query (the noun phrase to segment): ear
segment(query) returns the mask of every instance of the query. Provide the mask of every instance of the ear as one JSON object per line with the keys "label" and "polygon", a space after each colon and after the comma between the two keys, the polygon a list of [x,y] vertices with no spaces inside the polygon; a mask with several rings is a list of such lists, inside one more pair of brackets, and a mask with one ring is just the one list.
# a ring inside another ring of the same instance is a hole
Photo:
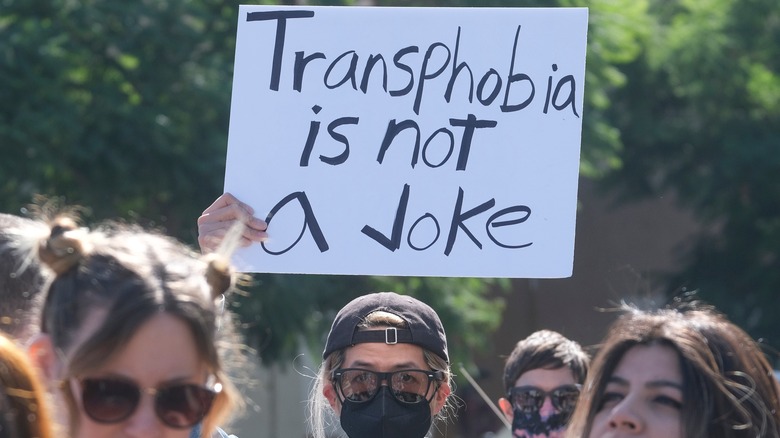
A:
{"label": "ear", "polygon": [[28,348],[28,354],[34,364],[38,369],[40,376],[49,384],[56,381],[59,375],[60,367],[60,362],[56,354],[50,335],[43,333],[39,333],[30,340]]}
{"label": "ear", "polygon": [[498,400],[498,404],[501,410],[504,414],[507,419],[511,422],[513,421],[513,409],[511,403],[505,398],[503,397]]}
{"label": "ear", "polygon": [[441,410],[444,406],[447,399],[451,393],[451,389],[448,383],[444,381],[439,387],[435,394],[434,398],[431,405],[432,415],[437,415]]}
{"label": "ear", "polygon": [[336,393],[336,389],[335,389],[330,381],[325,381],[323,387],[323,395],[328,401],[332,409],[333,409],[337,416],[341,416],[340,415],[341,404]]}

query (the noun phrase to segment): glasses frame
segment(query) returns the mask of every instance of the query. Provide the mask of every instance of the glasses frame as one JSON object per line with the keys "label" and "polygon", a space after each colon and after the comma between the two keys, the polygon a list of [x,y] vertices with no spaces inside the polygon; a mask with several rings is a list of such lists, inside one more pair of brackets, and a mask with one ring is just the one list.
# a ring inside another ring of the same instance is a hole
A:
{"label": "glasses frame", "polygon": [[[390,390],[391,395],[401,403],[409,405],[425,402],[430,404],[439,388],[440,384],[444,379],[444,372],[439,370],[405,369],[388,372],[379,372],[367,369],[359,368],[339,368],[331,372],[331,381],[337,392],[342,403],[347,399],[343,392],[341,381],[345,372],[354,371],[364,372],[374,374],[377,378],[378,385],[372,396],[365,400],[355,400],[349,399],[350,402],[363,404],[372,401],[380,391],[382,386],[387,386]],[[425,393],[420,401],[410,402],[401,399],[392,388],[390,384],[393,375],[410,371],[423,373],[427,378],[427,384]],[[435,385],[434,391],[431,391],[431,385]],[[430,392],[430,398],[426,397]]]}
{"label": "glasses frame", "polygon": [[[115,424],[127,420],[136,412],[141,402],[141,398],[145,394],[151,395],[154,399],[154,413],[163,425],[173,429],[184,429],[193,427],[202,421],[208,414],[212,408],[217,395],[221,392],[221,384],[201,385],[190,383],[176,383],[164,384],[157,387],[144,388],[131,379],[111,376],[111,377],[79,378],[75,379],[80,389],[80,405],[86,415],[95,422],[103,424]],[[103,382],[117,382],[133,388],[134,405],[123,416],[109,420],[100,418],[88,409],[85,401],[88,382],[98,383]],[[160,404],[161,396],[172,388],[193,387],[200,391],[205,391],[210,397],[207,405],[198,419],[191,424],[172,424],[163,416],[164,409]],[[210,378],[210,382],[214,379]]]}
{"label": "glasses frame", "polygon": [[[510,402],[513,408],[525,412],[538,412],[543,405],[545,400],[549,397],[554,408],[559,412],[571,412],[576,405],[576,400],[574,406],[570,409],[566,409],[560,405],[561,400],[559,394],[563,391],[569,390],[576,391],[578,399],[583,386],[579,384],[565,384],[552,389],[553,390],[547,391],[532,385],[518,386],[510,388],[507,392],[507,398]],[[524,406],[520,406],[516,403],[515,396],[516,393],[529,391],[530,390],[538,392],[542,397],[538,398],[534,410],[529,410]]]}

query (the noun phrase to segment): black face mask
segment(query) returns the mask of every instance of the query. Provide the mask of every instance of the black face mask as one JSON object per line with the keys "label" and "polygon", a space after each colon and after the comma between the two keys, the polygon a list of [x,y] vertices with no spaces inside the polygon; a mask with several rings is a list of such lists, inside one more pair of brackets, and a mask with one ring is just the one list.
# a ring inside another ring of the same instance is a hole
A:
{"label": "black face mask", "polygon": [[386,386],[383,386],[372,400],[360,403],[344,400],[342,404],[340,423],[349,438],[423,438],[429,430],[432,422],[432,418],[429,403],[425,402],[406,404],[395,399]]}
{"label": "black face mask", "polygon": [[535,435],[542,435],[549,436],[550,433],[560,430],[566,427],[571,414],[570,412],[559,413],[557,412],[543,420],[538,410],[530,413],[515,409],[513,412],[512,432],[514,437],[523,437]]}

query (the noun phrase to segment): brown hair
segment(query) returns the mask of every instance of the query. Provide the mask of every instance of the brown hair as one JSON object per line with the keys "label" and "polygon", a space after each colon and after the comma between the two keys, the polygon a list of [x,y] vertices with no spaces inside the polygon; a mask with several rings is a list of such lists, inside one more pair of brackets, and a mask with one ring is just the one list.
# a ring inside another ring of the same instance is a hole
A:
{"label": "brown hair", "polygon": [[0,436],[12,438],[54,438],[44,387],[39,382],[36,372],[25,352],[4,335],[0,334]]}
{"label": "brown hair", "polygon": [[556,369],[568,367],[577,383],[583,383],[588,370],[589,358],[578,343],[565,337],[557,332],[549,330],[540,330],[530,335],[517,343],[506,362],[504,370],[503,382],[505,391],[509,391],[521,375],[528,371],[536,369]]}
{"label": "brown hair", "polygon": [[[37,250],[40,261],[54,271],[55,275],[48,287],[41,311],[40,330],[49,335],[55,348],[67,357],[62,378],[66,379],[88,373],[118,354],[141,326],[152,317],[162,312],[179,318],[189,327],[202,360],[206,362],[222,387],[209,414],[203,422],[203,433],[210,433],[240,402],[240,396],[228,377],[222,356],[235,344],[235,334],[229,321],[229,311],[220,315],[215,300],[233,287],[232,272],[229,265],[213,254],[206,259],[174,239],[130,225],[107,224],[93,231],[80,228],[70,218],[59,218],[52,222],[50,235],[40,241]],[[89,315],[98,309],[104,310],[106,315],[99,327],[78,345],[74,345],[74,337]],[[61,385],[71,413],[71,428],[76,428],[77,408],[69,385]]]}
{"label": "brown hair", "polygon": [[664,345],[673,348],[678,353],[683,379],[683,406],[681,412],[683,435],[690,438],[780,437],[780,412],[778,384],[769,362],[754,340],[740,328],[710,307],[694,304],[683,308],[666,309],[649,312],[626,307],[623,314],[611,327],[594,361],[569,429],[569,436],[587,437],[593,425],[593,420],[601,405],[607,383],[625,353],[636,345]]}

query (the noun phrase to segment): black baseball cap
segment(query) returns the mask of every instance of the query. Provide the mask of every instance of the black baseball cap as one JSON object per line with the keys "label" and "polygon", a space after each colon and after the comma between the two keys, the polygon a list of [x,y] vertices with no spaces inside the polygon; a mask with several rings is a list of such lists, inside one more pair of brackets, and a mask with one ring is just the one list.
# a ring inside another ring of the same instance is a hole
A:
{"label": "black baseball cap", "polygon": [[[330,330],[323,355],[324,359],[333,352],[356,344],[373,342],[390,344],[401,343],[408,343],[417,345],[437,355],[449,363],[446,336],[440,320],[436,312],[428,305],[412,297],[391,292],[379,292],[365,295],[357,298],[346,305],[338,312]],[[382,311],[396,315],[406,321],[408,327],[358,331],[358,325],[370,314],[377,311]]]}

